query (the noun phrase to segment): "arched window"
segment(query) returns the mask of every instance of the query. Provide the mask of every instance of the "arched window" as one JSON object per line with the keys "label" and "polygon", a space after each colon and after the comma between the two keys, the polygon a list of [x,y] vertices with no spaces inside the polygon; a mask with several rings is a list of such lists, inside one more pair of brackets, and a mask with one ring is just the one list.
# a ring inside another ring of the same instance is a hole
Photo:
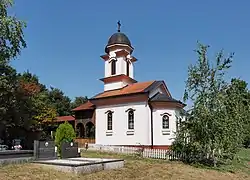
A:
{"label": "arched window", "polygon": [[165,115],[163,115],[162,120],[162,128],[165,129],[169,129],[169,116]]}
{"label": "arched window", "polygon": [[115,75],[116,73],[116,60],[112,60],[111,63],[111,75]]}
{"label": "arched window", "polygon": [[129,76],[130,70],[129,72],[130,68],[129,70],[130,66],[129,68],[130,65],[128,61],[126,61],[126,69],[127,67],[126,71],[126,75]]}
{"label": "arched window", "polygon": [[134,110],[129,110],[128,113],[128,129],[131,129],[129,130],[134,129]]}
{"label": "arched window", "polygon": [[112,113],[110,110],[107,114],[107,130],[112,130]]}

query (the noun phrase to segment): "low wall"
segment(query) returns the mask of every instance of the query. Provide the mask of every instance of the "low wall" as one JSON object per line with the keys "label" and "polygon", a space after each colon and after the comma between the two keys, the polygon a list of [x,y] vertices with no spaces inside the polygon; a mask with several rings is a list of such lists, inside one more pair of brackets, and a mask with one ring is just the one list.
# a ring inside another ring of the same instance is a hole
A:
{"label": "low wall", "polygon": [[35,160],[34,157],[24,157],[22,158],[16,158],[4,159],[0,159],[0,166],[11,164],[20,164],[24,163],[33,162]]}
{"label": "low wall", "polygon": [[30,162],[34,160],[33,150],[7,150],[5,151],[0,151],[0,166],[10,164],[18,164],[23,163]]}
{"label": "low wall", "polygon": [[34,154],[33,150],[8,150],[4,151],[0,151],[0,159],[4,159],[17,158],[32,157],[33,157],[33,152]]}

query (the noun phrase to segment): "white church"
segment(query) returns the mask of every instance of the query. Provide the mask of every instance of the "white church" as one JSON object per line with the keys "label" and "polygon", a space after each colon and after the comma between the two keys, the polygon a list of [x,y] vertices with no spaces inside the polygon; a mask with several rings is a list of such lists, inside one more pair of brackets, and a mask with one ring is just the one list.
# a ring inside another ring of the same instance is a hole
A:
{"label": "white church", "polygon": [[182,102],[174,99],[168,89],[164,81],[158,81],[136,82],[134,75],[134,64],[137,60],[133,55],[134,49],[129,39],[124,33],[120,32],[120,25],[118,22],[118,32],[114,33],[109,39],[105,49],[105,54],[101,56],[105,64],[105,71],[104,78],[100,79],[104,84],[104,91],[94,96],[86,103],[72,110],[75,114],[72,119],[75,121],[75,127],[78,133],[78,138],[86,138],[90,136],[91,125],[95,127],[94,134],[92,134],[95,138],[95,144],[121,146],[144,146],[150,148],[167,148],[173,143],[175,135],[181,116],[181,112],[186,105]]}

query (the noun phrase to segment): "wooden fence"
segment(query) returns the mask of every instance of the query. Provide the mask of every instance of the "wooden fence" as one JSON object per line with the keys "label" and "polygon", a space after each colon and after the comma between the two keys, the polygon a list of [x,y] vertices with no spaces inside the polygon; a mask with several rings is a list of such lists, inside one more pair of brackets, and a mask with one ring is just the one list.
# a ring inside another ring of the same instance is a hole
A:
{"label": "wooden fence", "polygon": [[[114,153],[130,155],[136,155],[140,156],[144,158],[162,159],[175,160],[179,160],[184,157],[185,157],[184,154],[177,153],[170,150],[156,149],[150,149],[144,148],[146,149],[136,147],[132,147],[116,146],[108,146],[92,144],[89,144],[88,149],[89,150],[99,151],[104,152]],[[81,148],[81,150],[84,150],[84,148]]]}
{"label": "wooden fence", "polygon": [[76,138],[74,141],[78,143],[78,147],[80,148],[84,148],[85,147],[85,143],[92,144],[96,143],[95,142],[95,139],[85,138]]}

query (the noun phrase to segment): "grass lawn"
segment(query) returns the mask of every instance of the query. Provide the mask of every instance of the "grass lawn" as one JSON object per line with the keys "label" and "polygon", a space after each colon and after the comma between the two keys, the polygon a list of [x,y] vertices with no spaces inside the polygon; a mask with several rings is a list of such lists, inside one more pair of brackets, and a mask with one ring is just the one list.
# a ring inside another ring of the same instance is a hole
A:
{"label": "grass lawn", "polygon": [[[240,161],[236,161],[230,166],[226,166],[222,168],[225,170],[220,170],[204,169],[198,168],[181,163],[177,162],[172,162],[161,160],[143,159],[139,159],[134,157],[103,153],[89,152],[83,152],[84,157],[89,157],[122,158],[126,160],[125,167],[121,169],[104,171],[99,172],[90,174],[82,175],[75,175],[67,173],[58,172],[50,169],[40,167],[39,165],[31,164],[13,165],[5,166],[0,168],[0,179],[3,180],[21,179],[24,180],[61,180],[76,180],[80,179],[83,180],[98,180],[103,179],[114,180],[139,179],[153,180],[168,179],[173,179],[197,180],[195,179],[204,180],[218,180],[216,179],[225,180],[235,180],[240,179],[245,180],[250,179],[250,149],[246,150],[243,150],[239,153],[240,157]],[[228,170],[233,171],[235,173],[228,172]]]}

